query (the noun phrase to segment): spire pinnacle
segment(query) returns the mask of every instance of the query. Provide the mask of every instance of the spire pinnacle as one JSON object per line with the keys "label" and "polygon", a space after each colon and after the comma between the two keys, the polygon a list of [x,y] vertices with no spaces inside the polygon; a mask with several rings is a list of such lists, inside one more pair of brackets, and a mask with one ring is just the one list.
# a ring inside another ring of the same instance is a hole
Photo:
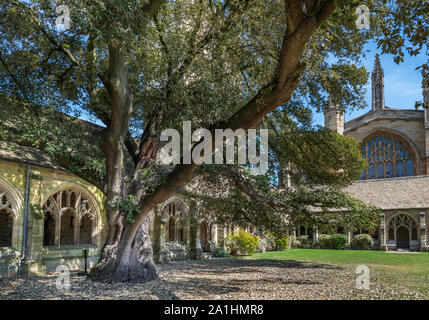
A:
{"label": "spire pinnacle", "polygon": [[376,54],[375,59],[374,67],[371,78],[372,82],[372,109],[373,111],[377,110],[381,110],[385,108],[384,89],[384,72],[382,68],[380,58],[378,54]]}

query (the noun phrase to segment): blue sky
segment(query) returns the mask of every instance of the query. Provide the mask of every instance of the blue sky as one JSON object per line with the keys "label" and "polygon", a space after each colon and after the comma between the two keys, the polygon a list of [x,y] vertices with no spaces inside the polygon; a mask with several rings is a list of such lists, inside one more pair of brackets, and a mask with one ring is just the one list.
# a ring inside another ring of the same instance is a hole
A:
{"label": "blue sky", "polygon": [[[385,82],[384,80],[385,90],[385,105],[392,108],[409,109],[414,109],[415,101],[422,101],[422,87],[421,89],[422,78],[420,70],[414,70],[419,66],[428,62],[428,55],[424,52],[414,58],[405,53],[405,61],[398,65],[394,63],[392,55],[381,55],[381,49],[377,49],[376,43],[372,42],[365,45],[365,56],[361,59],[368,72],[372,72],[376,53],[379,53],[382,66],[384,70]],[[371,84],[370,77],[366,87],[367,90],[365,99],[367,107],[364,109],[353,111],[347,111],[345,117],[345,121],[348,121],[367,112],[371,109]],[[324,120],[323,113],[314,113],[313,120],[315,125],[323,125]]]}

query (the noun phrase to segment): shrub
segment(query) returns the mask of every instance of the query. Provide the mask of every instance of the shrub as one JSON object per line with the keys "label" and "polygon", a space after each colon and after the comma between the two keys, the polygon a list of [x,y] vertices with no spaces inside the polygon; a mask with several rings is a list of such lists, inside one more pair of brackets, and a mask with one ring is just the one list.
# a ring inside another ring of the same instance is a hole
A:
{"label": "shrub", "polygon": [[283,234],[284,235],[279,235],[275,236],[274,242],[275,250],[277,251],[281,251],[285,250],[289,248],[289,239],[287,235]]}
{"label": "shrub", "polygon": [[258,252],[275,251],[275,237],[273,233],[269,232],[268,232],[264,234],[262,238],[259,238],[258,245],[257,249],[255,250]]}
{"label": "shrub", "polygon": [[354,236],[354,237],[352,241],[352,248],[355,249],[367,250],[372,248],[374,244],[373,240],[371,236],[367,234],[361,234]]}
{"label": "shrub", "polygon": [[256,248],[258,247],[258,238],[251,235],[250,233],[240,230],[238,234],[234,235],[231,235],[227,237],[226,245],[231,255],[245,254],[252,255],[256,252]]}
{"label": "shrub", "polygon": [[228,257],[228,256],[227,252],[223,249],[221,248],[215,247],[212,253],[213,253],[213,257],[217,257],[224,258]]}
{"label": "shrub", "polygon": [[275,242],[275,238],[271,235],[268,234],[263,237],[264,238],[259,238],[258,245],[257,249],[255,250],[258,252],[275,251],[276,249]]}
{"label": "shrub", "polygon": [[312,239],[310,239],[308,235],[305,235],[297,237],[297,241],[298,241],[300,245],[299,248],[311,248],[313,243]]}
{"label": "shrub", "polygon": [[331,246],[330,239],[331,241],[331,235],[324,234],[320,234],[318,238],[318,242],[319,248],[324,249],[329,249]]}
{"label": "shrub", "polygon": [[289,237],[289,242],[290,248],[299,248],[301,244],[299,240],[298,240],[296,236],[293,235]]}
{"label": "shrub", "polygon": [[317,243],[320,249],[335,249],[340,250],[345,249],[348,245],[348,238],[346,235],[342,234],[332,234],[334,235],[320,234]]}
{"label": "shrub", "polygon": [[345,249],[348,245],[348,238],[346,235],[342,234],[333,234],[332,236],[331,234],[330,240],[331,248],[334,249],[340,250]]}

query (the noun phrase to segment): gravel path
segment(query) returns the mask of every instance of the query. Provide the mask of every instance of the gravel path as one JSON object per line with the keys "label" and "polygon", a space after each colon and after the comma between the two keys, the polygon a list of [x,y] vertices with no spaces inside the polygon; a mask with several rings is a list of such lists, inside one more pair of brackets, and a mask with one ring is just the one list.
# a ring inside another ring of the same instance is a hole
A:
{"label": "gravel path", "polygon": [[177,262],[159,266],[161,276],[159,280],[144,284],[111,284],[95,282],[89,280],[72,272],[70,290],[56,290],[56,275],[52,274],[45,277],[26,279],[0,279],[0,300],[7,299],[415,299],[424,298],[416,292],[411,291],[398,285],[387,284],[379,274],[371,275],[371,288],[367,290],[359,290],[355,288],[356,275],[353,266],[346,267],[291,261],[214,259],[210,260]]}

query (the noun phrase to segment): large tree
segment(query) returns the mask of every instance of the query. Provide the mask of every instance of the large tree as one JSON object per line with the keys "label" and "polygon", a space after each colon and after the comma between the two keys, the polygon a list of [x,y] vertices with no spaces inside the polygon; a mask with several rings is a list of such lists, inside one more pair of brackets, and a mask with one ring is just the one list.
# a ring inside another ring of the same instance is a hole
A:
{"label": "large tree", "polygon": [[[371,32],[356,30],[355,8],[361,1],[309,0],[262,1],[244,0],[177,0],[173,1],[153,0],[130,1],[118,0],[62,1],[70,8],[71,21],[69,30],[60,30],[54,25],[57,17],[52,1],[44,0],[32,1],[2,0],[0,4],[0,34],[1,92],[22,99],[30,122],[34,114],[47,118],[45,107],[51,107],[67,113],[86,114],[105,124],[99,142],[105,159],[101,165],[87,153],[75,150],[73,142],[49,143],[49,139],[61,133],[54,122],[42,121],[44,125],[28,128],[20,138],[21,142],[34,145],[55,155],[57,160],[81,177],[97,185],[105,192],[109,234],[100,261],[90,274],[93,278],[117,281],[148,281],[157,277],[148,232],[148,213],[182,187],[198,173],[196,163],[161,168],[155,160],[160,146],[160,132],[166,128],[181,128],[182,121],[191,119],[194,126],[215,129],[246,129],[258,127],[264,118],[271,122],[273,132],[286,129],[275,122],[281,120],[290,121],[291,141],[306,134],[309,141],[332,141],[338,139],[308,127],[308,112],[312,107],[320,111],[330,100],[335,104],[350,108],[363,107],[363,87],[367,78],[366,70],[358,66],[363,44],[372,37],[377,37],[384,50],[401,56],[403,47],[415,55],[422,49],[421,34],[427,34],[427,5],[418,1],[398,1],[388,9],[384,0],[364,2],[377,13],[377,24]],[[357,170],[356,163],[342,175],[333,178],[332,172],[345,169],[333,162],[330,170],[312,170],[305,157],[309,155],[308,149],[289,159],[273,146],[282,170],[290,163],[298,164],[291,173],[307,168],[306,174],[315,176],[315,181],[330,183],[350,181]],[[308,192],[304,190],[297,196],[289,192],[275,212],[295,207],[299,212],[307,205],[331,206],[346,205],[348,200],[319,190]],[[274,209],[275,203],[261,199],[246,188],[244,178],[223,168],[219,171],[250,199]],[[389,28],[398,19],[403,24],[394,36],[412,41],[406,46],[392,39]],[[282,145],[297,151],[286,133]]]}

